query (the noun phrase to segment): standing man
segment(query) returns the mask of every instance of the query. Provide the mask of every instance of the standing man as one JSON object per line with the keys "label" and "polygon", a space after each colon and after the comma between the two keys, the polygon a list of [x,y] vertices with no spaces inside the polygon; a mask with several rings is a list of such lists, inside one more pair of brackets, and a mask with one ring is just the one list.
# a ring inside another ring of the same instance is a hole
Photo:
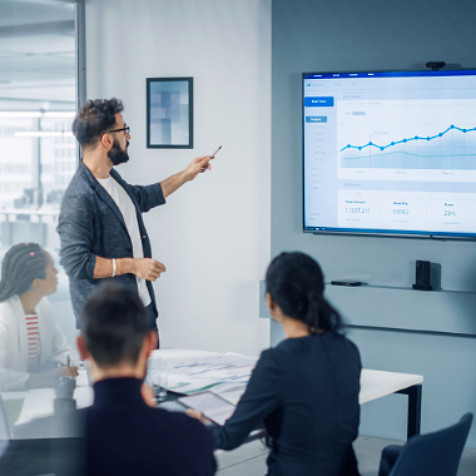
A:
{"label": "standing man", "polygon": [[113,279],[136,292],[144,305],[150,328],[157,329],[156,319],[158,315],[152,283],[166,270],[162,263],[152,258],[150,241],[142,219],[142,213],[165,203],[165,198],[185,183],[194,179],[198,174],[211,168],[209,162],[214,157],[204,156],[195,159],[182,171],[158,183],[147,186],[134,186],[125,182],[113,167],[129,161],[128,150],[130,131],[122,116],[123,105],[120,100],[113,98],[108,100],[89,100],[78,113],[73,123],[72,130],[83,151],[83,158],[64,195],[57,230],[61,239],[60,261],[69,277],[72,303],[78,328],[82,327],[80,317],[83,304],[95,288],[105,279]]}

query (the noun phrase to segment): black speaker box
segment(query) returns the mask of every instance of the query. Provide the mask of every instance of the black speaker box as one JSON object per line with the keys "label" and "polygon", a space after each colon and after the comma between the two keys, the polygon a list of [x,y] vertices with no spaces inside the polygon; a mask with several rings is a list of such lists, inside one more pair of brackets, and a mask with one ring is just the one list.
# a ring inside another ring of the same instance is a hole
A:
{"label": "black speaker box", "polygon": [[431,277],[431,263],[428,261],[417,260],[415,270],[415,284],[411,285],[413,289],[426,290],[432,290]]}

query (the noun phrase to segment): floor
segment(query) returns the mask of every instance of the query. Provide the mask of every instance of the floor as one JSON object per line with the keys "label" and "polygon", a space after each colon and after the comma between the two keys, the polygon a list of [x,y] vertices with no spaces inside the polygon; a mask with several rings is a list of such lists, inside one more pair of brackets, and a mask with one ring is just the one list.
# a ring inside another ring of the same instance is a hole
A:
{"label": "floor", "polygon": [[[266,474],[266,460],[267,450],[261,441],[256,441],[246,444],[232,451],[226,452],[220,450],[216,453],[219,469],[217,476],[262,476]],[[401,440],[395,440],[383,438],[364,436],[359,436],[355,444],[355,449],[359,463],[359,469],[362,476],[377,476],[381,450],[386,446],[390,444],[401,444]],[[476,449],[465,448],[458,471],[458,476],[476,476]]]}

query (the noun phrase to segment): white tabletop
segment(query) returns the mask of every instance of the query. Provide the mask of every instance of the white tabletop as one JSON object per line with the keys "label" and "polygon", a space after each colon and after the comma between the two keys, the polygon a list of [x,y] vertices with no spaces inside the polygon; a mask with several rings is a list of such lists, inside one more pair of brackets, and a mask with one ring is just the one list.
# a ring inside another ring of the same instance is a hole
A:
{"label": "white tabletop", "polygon": [[[367,369],[363,369],[361,376],[361,388],[359,396],[359,403],[362,404],[385,396],[423,382],[423,376],[421,375]],[[236,354],[220,354],[211,352],[192,351],[177,349],[162,351],[154,351],[155,356],[166,356],[176,363],[187,361],[203,365],[210,370],[209,374],[215,376],[216,369],[215,360],[217,356],[221,356],[235,368],[230,369],[230,364],[223,371],[225,376],[234,378],[238,367],[240,371],[254,367],[250,364],[254,359]],[[2,394],[4,399],[13,398],[24,398],[22,409],[19,417],[15,424],[18,425],[29,422],[36,418],[52,415],[55,395],[54,389],[34,389],[23,392],[7,392]],[[246,384],[242,381],[243,374],[239,374],[239,381],[229,382],[215,388],[215,392],[235,404],[246,388]],[[89,384],[85,374],[78,378],[74,396],[78,408],[83,408],[92,404],[93,400],[93,391]],[[238,365],[243,356],[243,365]],[[223,363],[223,358],[217,361]]]}
{"label": "white tabletop", "polygon": [[[208,386],[213,382],[222,382],[210,389],[214,392],[219,394],[226,399],[236,404],[246,387],[246,383],[255,365],[257,359],[238,354],[210,352],[175,348],[155,350],[151,357],[151,362],[156,358],[168,360],[169,367],[171,390],[182,391],[178,387],[174,388],[175,381],[179,382],[189,381],[189,385],[181,388],[187,393],[193,393]],[[361,375],[361,390],[359,396],[359,403],[362,404],[385,396],[423,382],[423,376],[419,375],[378,370],[363,369]]]}
{"label": "white tabletop", "polygon": [[392,372],[379,370],[363,369],[362,370],[360,382],[361,382],[361,388],[359,396],[359,403],[362,404],[374,400],[415,385],[421,384],[424,380],[422,375],[402,373]]}
{"label": "white tabletop", "polygon": [[[55,390],[51,388],[42,388],[40,389],[32,389],[26,392],[21,412],[18,419],[14,424],[17,425],[28,423],[37,418],[53,415],[54,411]],[[74,392],[74,398],[76,401],[77,408],[83,408],[89,406],[93,403],[93,391],[92,387],[77,387]]]}
{"label": "white tabletop", "polygon": [[[19,399],[23,400],[22,408],[19,416],[14,425],[19,425],[30,422],[36,418],[52,415],[54,411],[54,406],[55,392],[53,388],[39,388],[24,391],[6,392],[1,392],[0,394],[4,400],[14,400]],[[85,369],[80,369],[76,382],[76,387],[74,391],[74,398],[76,401],[77,408],[83,408],[92,404],[93,400],[93,389],[89,385],[89,381],[87,377]]]}

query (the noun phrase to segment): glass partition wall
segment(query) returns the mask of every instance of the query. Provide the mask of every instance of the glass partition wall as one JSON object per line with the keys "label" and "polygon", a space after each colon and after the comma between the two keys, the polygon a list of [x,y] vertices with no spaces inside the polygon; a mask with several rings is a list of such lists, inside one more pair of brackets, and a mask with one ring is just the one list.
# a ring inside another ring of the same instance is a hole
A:
{"label": "glass partition wall", "polygon": [[71,131],[71,124],[75,114],[84,83],[78,72],[84,73],[84,30],[84,0],[0,0],[0,265],[6,252],[15,244],[25,242],[36,242],[50,253],[59,272],[57,291],[49,297],[54,319],[67,338],[71,346],[75,346],[75,323],[70,301],[68,279],[59,264],[59,238],[56,229],[62,197],[67,186],[78,165],[79,151]]}
{"label": "glass partition wall", "polygon": [[59,243],[55,229],[63,193],[77,166],[78,152],[74,138],[71,133],[71,125],[76,109],[76,74],[77,70],[76,43],[76,2],[56,0],[0,0],[0,238],[2,257],[6,249],[19,242],[34,241],[56,253]]}
{"label": "glass partition wall", "polygon": [[[26,242],[37,243],[50,253],[59,272],[57,291],[48,296],[51,306],[44,307],[41,300],[30,311],[22,293],[20,302],[13,296],[3,300],[0,315],[2,331],[0,373],[0,441],[0,474],[71,474],[78,454],[76,446],[65,446],[64,441],[74,442],[75,438],[58,438],[74,427],[73,398],[64,398],[62,374],[56,363],[43,354],[43,349],[53,349],[52,340],[61,341],[62,348],[67,347],[59,333],[64,333],[69,344],[68,352],[74,355],[76,333],[67,277],[59,265],[59,239],[56,229],[62,199],[65,190],[77,167],[79,152],[70,128],[85,82],[79,79],[79,70],[84,75],[84,32],[84,0],[0,0],[0,263],[12,245]],[[46,406],[49,421],[40,423],[29,412],[29,397],[42,412],[46,402],[53,402],[54,415]],[[55,321],[59,330],[53,333],[50,318]],[[8,271],[6,281],[17,274],[13,271]],[[33,260],[36,253],[30,251]]]}

